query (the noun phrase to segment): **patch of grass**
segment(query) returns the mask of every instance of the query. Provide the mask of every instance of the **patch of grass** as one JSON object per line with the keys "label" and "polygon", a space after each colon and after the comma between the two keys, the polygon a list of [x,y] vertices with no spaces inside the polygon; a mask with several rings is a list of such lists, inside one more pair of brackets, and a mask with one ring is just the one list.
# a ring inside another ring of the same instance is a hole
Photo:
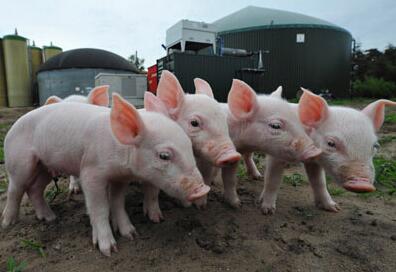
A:
{"label": "patch of grass", "polygon": [[382,137],[381,137],[378,142],[379,142],[380,145],[383,145],[391,142],[396,140],[396,135],[387,135]]}
{"label": "patch of grass", "polygon": [[0,124],[0,162],[4,162],[4,152],[3,148],[4,144],[4,140],[5,136],[12,125],[12,123],[2,123],[4,124]]}
{"label": "patch of grass", "polygon": [[385,115],[384,123],[387,124],[396,124],[396,113],[387,113],[386,117]]}
{"label": "patch of grass", "polygon": [[332,183],[327,183],[327,187],[328,191],[329,192],[331,196],[338,196],[342,195],[346,193],[345,189],[342,188]]}
{"label": "patch of grass", "polygon": [[385,193],[389,195],[393,195],[396,191],[396,160],[388,160],[382,157],[377,157],[375,158],[374,159],[374,164],[376,171],[377,190],[381,192]]}
{"label": "patch of grass", "polygon": [[388,160],[382,157],[375,157],[373,161],[376,172],[376,184],[375,182],[376,191],[368,193],[361,193],[357,195],[360,197],[366,199],[372,197],[391,197],[396,196],[396,160]]}
{"label": "patch of grass", "polygon": [[351,106],[353,107],[355,105],[366,105],[373,101],[367,98],[357,97],[355,97],[351,99],[335,99],[327,101],[329,105],[336,106]]}
{"label": "patch of grass", "polygon": [[243,163],[239,163],[238,166],[237,173],[237,177],[243,179],[241,178],[246,178],[248,176],[246,167],[245,166]]}
{"label": "patch of grass", "polygon": [[55,186],[51,186],[46,190],[45,195],[45,199],[49,202],[51,203],[56,197],[64,192],[62,189],[63,188],[58,187],[57,183],[55,183]]}
{"label": "patch of grass", "polygon": [[22,261],[21,263],[17,264],[17,263],[13,257],[9,257],[7,260],[7,272],[21,272],[25,269],[27,265],[26,261]]}
{"label": "patch of grass", "polygon": [[295,187],[300,186],[305,182],[304,176],[298,173],[294,173],[291,175],[287,175],[283,177],[283,181],[284,183],[289,184]]}
{"label": "patch of grass", "polygon": [[37,252],[41,257],[45,257],[46,255],[44,251],[44,246],[39,242],[37,242],[33,240],[28,240],[24,239],[20,241],[22,242],[21,243],[24,248],[31,249]]}

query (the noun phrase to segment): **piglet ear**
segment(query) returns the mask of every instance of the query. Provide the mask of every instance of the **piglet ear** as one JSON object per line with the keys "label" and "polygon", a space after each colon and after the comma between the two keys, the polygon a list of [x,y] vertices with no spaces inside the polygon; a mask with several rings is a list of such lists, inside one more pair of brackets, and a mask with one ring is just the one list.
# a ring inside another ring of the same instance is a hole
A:
{"label": "piglet ear", "polygon": [[303,125],[310,127],[316,128],[328,117],[329,111],[327,102],[321,97],[302,87],[303,94],[300,99],[298,109],[299,117]]}
{"label": "piglet ear", "polygon": [[381,127],[383,125],[384,119],[385,110],[385,106],[396,106],[396,102],[395,102],[388,100],[383,99],[373,102],[366,107],[361,111],[365,114],[372,120],[375,130],[378,131]]}
{"label": "piglet ear", "polygon": [[57,96],[49,96],[51,97],[47,98],[46,103],[45,101],[44,105],[47,105],[61,102],[63,100]]}
{"label": "piglet ear", "polygon": [[257,95],[254,91],[249,85],[244,82],[240,80],[234,79],[232,83],[231,89],[228,95],[228,104],[230,111],[234,117],[240,119],[244,119],[244,120],[252,118],[258,109]]}
{"label": "piglet ear", "polygon": [[169,113],[172,118],[176,118],[179,113],[182,106],[184,102],[184,93],[182,88],[179,82],[175,76],[171,72],[164,70],[161,75],[161,77],[157,89],[157,97],[163,102]]}
{"label": "piglet ear", "polygon": [[270,94],[271,97],[280,98],[282,98],[282,90],[283,90],[282,86],[279,86],[275,91]]}
{"label": "piglet ear", "polygon": [[109,87],[108,85],[104,85],[102,86],[98,86],[91,90],[88,96],[88,103],[95,105],[107,107],[109,106],[109,96],[108,91]]}
{"label": "piglet ear", "polygon": [[203,94],[209,96],[210,98],[214,98],[213,92],[208,82],[204,80],[199,78],[195,78],[194,81],[195,88],[196,92],[196,94]]}
{"label": "piglet ear", "polygon": [[144,124],[138,112],[134,106],[129,103],[118,94],[113,92],[112,99],[112,107],[110,115],[110,119],[111,127],[113,133],[117,140],[122,144],[129,145],[136,144],[143,138],[144,130]]}
{"label": "piglet ear", "polygon": [[148,111],[161,113],[162,114],[169,117],[169,115],[167,109],[162,101],[152,93],[150,92],[145,92],[144,97],[144,108]]}

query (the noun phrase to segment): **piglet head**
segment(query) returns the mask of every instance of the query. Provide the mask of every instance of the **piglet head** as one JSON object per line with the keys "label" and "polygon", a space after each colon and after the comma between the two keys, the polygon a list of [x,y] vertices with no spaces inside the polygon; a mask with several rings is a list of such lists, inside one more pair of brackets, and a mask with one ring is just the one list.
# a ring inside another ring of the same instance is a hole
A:
{"label": "piglet head", "polygon": [[112,132],[116,139],[122,144],[128,146],[128,160],[125,161],[130,166],[131,170],[140,180],[151,183],[164,191],[170,195],[185,201],[191,202],[207,194],[210,188],[203,183],[202,177],[197,168],[192,149],[192,145],[190,140],[181,128],[175,122],[159,113],[151,112],[146,112],[141,114],[130,104],[117,94],[113,94],[113,104],[110,115]]}
{"label": "piglet head", "polygon": [[379,100],[370,104],[361,111],[350,108],[342,107],[329,107],[323,98],[307,90],[303,89],[304,92],[300,100],[300,109],[299,113],[301,121],[308,129],[312,138],[317,146],[323,150],[319,160],[326,170],[335,180],[339,184],[347,190],[355,192],[369,192],[375,190],[374,183],[375,172],[372,160],[379,146],[377,141],[376,132],[382,126],[384,118],[384,109],[386,105],[391,105],[396,106],[396,103],[388,100]]}
{"label": "piglet head", "polygon": [[234,142],[242,149],[253,151],[259,150],[279,158],[290,161],[297,161],[310,159],[320,154],[320,150],[314,146],[312,141],[305,132],[292,106],[286,101],[282,99],[282,87],[280,87],[269,96],[257,96],[253,89],[248,85],[242,81],[234,79],[232,85],[228,98],[228,104],[231,114],[229,118],[229,124]]}
{"label": "piglet head", "polygon": [[153,109],[153,111],[164,113],[177,122],[182,128],[191,140],[195,156],[202,157],[212,162],[214,165],[222,167],[235,163],[240,160],[240,155],[236,150],[229,136],[226,116],[219,103],[214,99],[212,90],[209,84],[204,80],[197,78],[194,81],[196,92],[194,95],[186,95],[176,77],[171,73],[163,70],[157,90],[157,102],[153,99],[152,105],[146,108],[148,110]]}

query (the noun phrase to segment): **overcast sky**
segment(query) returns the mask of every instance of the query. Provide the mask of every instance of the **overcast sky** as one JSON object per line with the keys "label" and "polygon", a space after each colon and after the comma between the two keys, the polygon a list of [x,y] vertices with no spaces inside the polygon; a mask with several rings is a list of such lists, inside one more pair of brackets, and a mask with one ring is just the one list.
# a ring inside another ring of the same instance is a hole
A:
{"label": "overcast sky", "polygon": [[165,42],[165,30],[181,19],[187,19],[200,21],[211,22],[249,5],[280,9],[305,14],[326,20],[349,30],[357,41],[362,43],[363,49],[374,48],[384,49],[389,43],[396,44],[396,0],[335,0],[329,1],[307,0],[241,0],[237,1],[225,0],[216,1],[202,0],[182,0],[174,1],[142,0],[138,1],[128,0],[39,0],[24,1],[20,0],[0,0],[0,36],[13,33],[16,26],[19,34],[35,41],[38,46],[47,45],[51,42],[65,50],[86,47],[106,49],[126,58],[137,50],[140,56],[146,59],[146,67],[155,64],[155,60],[166,54],[160,45]]}

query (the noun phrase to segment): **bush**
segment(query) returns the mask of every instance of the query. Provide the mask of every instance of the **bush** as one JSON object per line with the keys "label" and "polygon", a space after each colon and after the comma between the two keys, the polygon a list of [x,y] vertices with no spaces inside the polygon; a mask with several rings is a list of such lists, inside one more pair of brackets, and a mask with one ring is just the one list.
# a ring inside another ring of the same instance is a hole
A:
{"label": "bush", "polygon": [[353,82],[353,95],[355,96],[373,98],[387,98],[396,97],[396,84],[391,81],[387,81],[381,78],[377,78],[369,76],[362,80],[357,80]]}

